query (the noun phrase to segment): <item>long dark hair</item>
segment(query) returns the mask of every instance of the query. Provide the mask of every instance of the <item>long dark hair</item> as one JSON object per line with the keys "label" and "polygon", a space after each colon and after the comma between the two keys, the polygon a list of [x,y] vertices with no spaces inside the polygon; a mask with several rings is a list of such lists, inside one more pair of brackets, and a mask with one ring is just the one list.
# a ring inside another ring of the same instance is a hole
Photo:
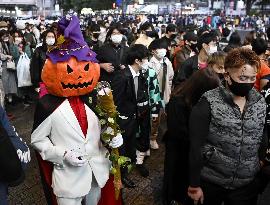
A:
{"label": "long dark hair", "polygon": [[182,84],[175,88],[173,92],[172,93],[172,97],[176,97],[180,96],[183,97],[186,104],[191,107],[197,103],[201,97],[206,91],[214,89],[219,86],[220,82],[218,75],[211,69],[209,68],[205,68],[207,69],[200,70],[196,72],[187,80]]}
{"label": "long dark hair", "polygon": [[42,41],[42,49],[45,51],[47,51],[48,47],[47,49],[46,38],[48,33],[53,33],[54,37],[55,37],[55,41],[57,41],[57,38],[53,30],[50,29],[45,31],[41,34],[42,36],[41,35]]}

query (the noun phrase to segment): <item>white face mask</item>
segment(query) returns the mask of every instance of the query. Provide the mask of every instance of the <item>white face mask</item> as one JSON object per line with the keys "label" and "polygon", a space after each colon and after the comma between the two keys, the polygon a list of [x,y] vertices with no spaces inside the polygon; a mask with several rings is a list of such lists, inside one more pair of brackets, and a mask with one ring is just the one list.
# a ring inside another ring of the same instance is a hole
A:
{"label": "white face mask", "polygon": [[46,44],[50,46],[54,45],[55,41],[55,38],[54,38],[48,37],[50,38],[46,38]]}
{"label": "white face mask", "polygon": [[3,40],[4,42],[8,42],[9,41],[9,37],[5,37]]}
{"label": "white face mask", "polygon": [[216,52],[217,52],[217,46],[210,46],[209,49],[208,54],[211,55]]}
{"label": "white face mask", "polygon": [[3,30],[7,31],[9,29],[6,27],[2,27],[1,30]]}
{"label": "white face mask", "polygon": [[115,35],[111,35],[111,39],[113,43],[118,44],[120,44],[122,40],[123,37],[122,34],[113,34]]}
{"label": "white face mask", "polygon": [[167,51],[166,49],[157,49],[156,52],[156,54],[159,59],[163,59],[166,55]]}

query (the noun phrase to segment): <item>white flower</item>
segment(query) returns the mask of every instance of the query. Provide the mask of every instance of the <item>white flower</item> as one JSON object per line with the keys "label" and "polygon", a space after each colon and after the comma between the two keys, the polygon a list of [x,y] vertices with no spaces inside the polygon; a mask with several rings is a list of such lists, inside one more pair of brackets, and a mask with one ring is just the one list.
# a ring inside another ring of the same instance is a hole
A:
{"label": "white flower", "polygon": [[103,96],[104,95],[108,95],[111,91],[111,89],[107,87],[103,89],[101,89],[98,93],[98,95]]}
{"label": "white flower", "polygon": [[110,127],[108,127],[104,133],[111,135],[114,135],[114,130]]}
{"label": "white flower", "polygon": [[114,123],[114,119],[110,117],[108,118],[108,122],[113,123]]}
{"label": "white flower", "polygon": [[105,125],[106,124],[106,120],[102,119],[101,118],[100,123],[101,125]]}

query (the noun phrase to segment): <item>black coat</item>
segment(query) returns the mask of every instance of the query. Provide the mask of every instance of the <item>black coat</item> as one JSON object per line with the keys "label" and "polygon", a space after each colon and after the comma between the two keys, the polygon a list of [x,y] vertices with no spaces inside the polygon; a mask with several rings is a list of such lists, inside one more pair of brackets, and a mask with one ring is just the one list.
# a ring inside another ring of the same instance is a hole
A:
{"label": "black coat", "polygon": [[120,114],[121,115],[129,117],[136,115],[137,111],[137,105],[133,77],[128,67],[123,70],[116,71],[114,80],[111,82],[111,86],[113,91],[113,95],[115,104],[117,106],[117,110]]}
{"label": "black coat", "polygon": [[176,86],[180,84],[190,77],[194,72],[198,71],[199,67],[198,66],[198,55],[196,55],[189,58],[185,61],[182,63],[181,67],[178,71],[174,78],[174,85]]}
{"label": "black coat", "polygon": [[44,64],[46,60],[46,49],[42,46],[36,48],[31,60],[30,67],[30,71],[31,79],[32,83],[35,88],[39,87],[39,83],[42,82],[41,78],[41,74]]}
{"label": "black coat", "polygon": [[188,120],[189,122],[190,109],[184,101],[183,97],[172,97],[169,102],[166,108],[167,114],[167,131],[164,137],[165,146],[166,148],[165,152],[164,171],[164,200],[165,204],[169,204],[173,200],[183,203],[183,204],[187,204],[189,200],[187,195],[188,181],[189,177],[188,170],[189,148],[188,129]]}
{"label": "black coat", "polygon": [[97,52],[97,59],[99,62],[100,63],[111,63],[114,67],[114,72],[110,73],[107,72],[103,69],[101,69],[100,78],[102,81],[106,81],[111,83],[112,79],[114,78],[115,72],[116,71],[120,70],[120,66],[126,64],[126,57],[128,49],[128,47],[120,45],[119,47],[115,47],[112,43],[106,43],[102,47],[101,46]]}

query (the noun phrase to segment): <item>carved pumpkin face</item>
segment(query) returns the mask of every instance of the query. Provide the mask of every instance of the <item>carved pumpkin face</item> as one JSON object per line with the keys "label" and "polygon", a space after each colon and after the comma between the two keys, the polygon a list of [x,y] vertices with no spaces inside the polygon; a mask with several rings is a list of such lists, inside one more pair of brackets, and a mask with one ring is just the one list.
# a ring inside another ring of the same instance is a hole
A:
{"label": "carved pumpkin face", "polygon": [[59,62],[54,65],[50,59],[46,61],[42,71],[42,81],[44,82],[49,93],[56,96],[65,97],[77,96],[84,95],[91,92],[95,87],[97,83],[100,76],[100,68],[97,63],[82,61],[77,61],[76,57],[72,57],[66,62]]}

